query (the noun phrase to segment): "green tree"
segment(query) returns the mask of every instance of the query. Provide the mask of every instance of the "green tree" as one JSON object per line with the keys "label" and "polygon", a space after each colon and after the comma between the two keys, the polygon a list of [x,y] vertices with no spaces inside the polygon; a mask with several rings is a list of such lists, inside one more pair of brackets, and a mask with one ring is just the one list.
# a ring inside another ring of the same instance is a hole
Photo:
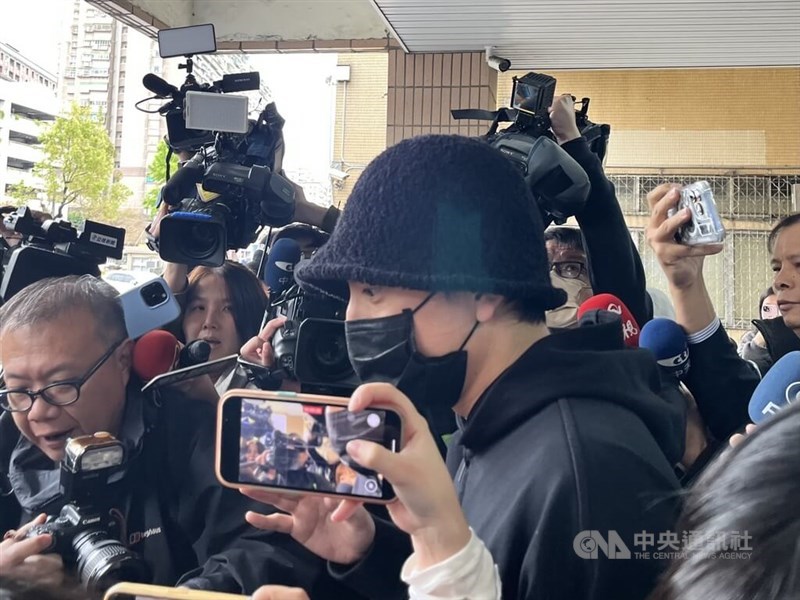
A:
{"label": "green tree", "polygon": [[34,174],[42,179],[47,198],[42,207],[56,218],[63,216],[64,208],[69,206],[85,216],[95,219],[112,219],[126,194],[114,173],[114,148],[105,130],[102,116],[91,112],[90,108],[73,104],[67,116],[58,118],[40,137],[44,159],[34,167]]}
{"label": "green tree", "polygon": [[[168,145],[162,140],[158,145],[156,153],[150,163],[147,172],[148,182],[157,185],[149,190],[145,196],[143,203],[145,209],[151,217],[155,215],[158,198],[158,194],[161,187],[166,181],[166,159],[168,152]],[[178,167],[178,161],[177,157],[174,153],[170,160],[170,175],[174,174]]]}
{"label": "green tree", "polygon": [[30,203],[31,201],[38,200],[38,193],[36,189],[21,183],[9,185],[6,190],[6,195],[15,200],[17,205],[25,205]]}

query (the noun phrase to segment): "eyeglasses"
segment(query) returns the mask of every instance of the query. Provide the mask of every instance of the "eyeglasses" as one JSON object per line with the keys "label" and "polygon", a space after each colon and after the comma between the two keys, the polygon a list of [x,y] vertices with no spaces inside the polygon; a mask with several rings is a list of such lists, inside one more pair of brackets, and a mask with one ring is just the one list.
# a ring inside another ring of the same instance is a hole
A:
{"label": "eyeglasses", "polygon": [[576,279],[580,277],[580,275],[587,271],[583,263],[575,261],[565,261],[563,262],[556,262],[551,265],[551,271],[555,271],[560,276],[567,279]]}
{"label": "eyeglasses", "polygon": [[0,390],[0,408],[10,412],[26,412],[31,409],[37,397],[41,396],[44,401],[55,406],[65,406],[73,404],[79,399],[82,386],[95,374],[125,340],[121,339],[110,347],[90,370],[83,377],[53,383],[35,391],[24,389],[12,389]]}

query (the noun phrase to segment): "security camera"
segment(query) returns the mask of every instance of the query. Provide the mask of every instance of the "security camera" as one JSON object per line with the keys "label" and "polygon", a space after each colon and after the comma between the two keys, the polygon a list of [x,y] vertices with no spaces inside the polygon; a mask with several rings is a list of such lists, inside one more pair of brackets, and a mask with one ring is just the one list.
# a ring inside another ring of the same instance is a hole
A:
{"label": "security camera", "polygon": [[333,179],[337,181],[343,181],[349,177],[349,173],[333,168],[329,168],[329,176]]}
{"label": "security camera", "polygon": [[495,48],[487,45],[486,50],[486,61],[489,67],[500,72],[508,71],[511,67],[511,60],[499,57],[494,54]]}

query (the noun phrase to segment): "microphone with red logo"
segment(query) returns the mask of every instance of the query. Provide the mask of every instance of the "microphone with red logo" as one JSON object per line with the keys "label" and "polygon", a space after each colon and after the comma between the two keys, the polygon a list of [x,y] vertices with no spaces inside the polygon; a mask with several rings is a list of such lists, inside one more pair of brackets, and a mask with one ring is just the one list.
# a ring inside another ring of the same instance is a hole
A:
{"label": "microphone with red logo", "polygon": [[186,345],[181,344],[173,334],[162,330],[154,330],[143,335],[136,341],[133,351],[132,366],[133,370],[143,381],[147,382],[158,376],[173,370],[203,363],[208,361],[211,349],[209,343],[203,340],[196,340]]}
{"label": "microphone with red logo", "polygon": [[580,322],[585,325],[584,317],[594,323],[608,322],[608,315],[597,314],[601,311],[613,313],[620,319],[624,338],[625,346],[636,349],[639,345],[640,328],[627,306],[617,297],[611,294],[603,293],[594,296],[585,301],[579,308],[577,315]]}

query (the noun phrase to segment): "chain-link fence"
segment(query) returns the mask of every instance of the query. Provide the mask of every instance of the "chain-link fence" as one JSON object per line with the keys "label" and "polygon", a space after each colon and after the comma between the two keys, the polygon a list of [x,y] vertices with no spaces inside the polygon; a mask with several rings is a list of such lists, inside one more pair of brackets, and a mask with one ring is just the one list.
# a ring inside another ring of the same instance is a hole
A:
{"label": "chain-link fence", "polygon": [[[645,194],[666,180],[682,183],[690,183],[699,179],[706,179],[712,187],[719,212],[726,222],[728,233],[724,249],[720,254],[706,259],[704,270],[706,283],[715,307],[726,328],[734,330],[749,328],[751,319],[758,318],[758,296],[771,284],[770,256],[766,246],[769,230],[777,220],[796,211],[796,206],[800,199],[800,174],[767,176],[761,175],[703,176],[626,175],[609,175],[615,185],[619,201],[625,214],[632,217],[640,217],[649,213]],[[653,252],[647,244],[641,227],[631,227],[631,234],[641,254],[649,286],[668,292],[666,280]],[[641,218],[634,219],[641,225]]]}

